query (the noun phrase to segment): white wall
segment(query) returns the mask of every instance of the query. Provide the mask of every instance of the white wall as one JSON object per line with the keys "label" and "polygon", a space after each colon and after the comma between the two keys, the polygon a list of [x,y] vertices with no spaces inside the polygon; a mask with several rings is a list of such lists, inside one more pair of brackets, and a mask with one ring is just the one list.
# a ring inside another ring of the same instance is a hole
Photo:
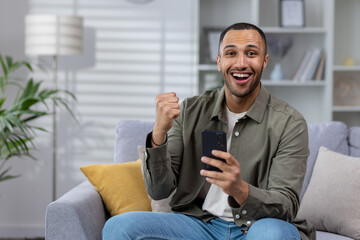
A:
{"label": "white wall", "polygon": [[[40,236],[44,236],[44,221],[45,209],[51,198],[50,172],[51,166],[43,160],[35,161],[28,159],[11,159],[8,166],[12,166],[12,173],[15,175],[22,175],[21,177],[10,181],[0,182],[0,237],[10,237],[27,236],[31,237]],[[24,17],[28,10],[27,0],[0,0],[0,53],[3,55],[11,55],[14,59],[21,60],[25,58],[24,49]],[[24,75],[25,71],[20,71],[20,75]]]}

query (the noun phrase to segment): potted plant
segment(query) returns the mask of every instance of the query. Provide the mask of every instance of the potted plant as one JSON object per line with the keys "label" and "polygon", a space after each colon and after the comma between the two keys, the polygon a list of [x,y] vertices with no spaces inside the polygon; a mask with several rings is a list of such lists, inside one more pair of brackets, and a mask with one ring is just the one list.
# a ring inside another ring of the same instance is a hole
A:
{"label": "potted plant", "polygon": [[[72,114],[64,98],[58,96],[59,90],[47,89],[41,88],[42,81],[36,81],[32,78],[33,68],[29,62],[25,61],[13,61],[12,57],[7,56],[4,58],[0,53],[0,62],[3,75],[0,75],[0,88],[1,92],[0,103],[0,182],[18,177],[9,173],[11,168],[7,163],[15,156],[20,157],[26,156],[34,159],[31,155],[30,150],[36,149],[33,141],[38,131],[46,131],[45,129],[31,124],[33,120],[52,114],[52,113],[47,103],[51,102],[57,106],[62,105]],[[17,79],[12,77],[12,74],[20,68],[26,68],[29,72],[30,77],[26,79]],[[7,90],[9,86],[15,86],[15,96],[6,96],[9,92]],[[75,96],[68,91],[63,91],[73,99],[76,100]]]}

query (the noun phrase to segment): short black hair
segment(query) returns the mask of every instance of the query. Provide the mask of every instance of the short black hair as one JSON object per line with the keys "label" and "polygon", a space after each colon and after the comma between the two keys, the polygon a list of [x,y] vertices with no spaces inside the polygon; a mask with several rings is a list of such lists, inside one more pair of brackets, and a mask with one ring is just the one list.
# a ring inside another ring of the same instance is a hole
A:
{"label": "short black hair", "polygon": [[241,23],[235,23],[223,30],[220,36],[218,50],[219,54],[220,52],[220,45],[222,42],[227,32],[231,30],[255,30],[259,33],[262,38],[264,42],[265,48],[265,56],[267,53],[267,44],[266,37],[263,31],[258,27],[252,24],[244,22],[239,22]]}

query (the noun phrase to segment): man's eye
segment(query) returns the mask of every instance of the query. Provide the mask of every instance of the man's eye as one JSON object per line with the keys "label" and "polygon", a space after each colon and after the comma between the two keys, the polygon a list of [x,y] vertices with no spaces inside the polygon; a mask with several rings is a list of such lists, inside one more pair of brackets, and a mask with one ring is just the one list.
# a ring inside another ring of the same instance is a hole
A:
{"label": "man's eye", "polygon": [[228,52],[227,51],[225,55],[230,56],[234,55],[235,53],[231,51]]}
{"label": "man's eye", "polygon": [[256,52],[253,52],[251,51],[246,54],[249,56],[253,56],[257,55]]}

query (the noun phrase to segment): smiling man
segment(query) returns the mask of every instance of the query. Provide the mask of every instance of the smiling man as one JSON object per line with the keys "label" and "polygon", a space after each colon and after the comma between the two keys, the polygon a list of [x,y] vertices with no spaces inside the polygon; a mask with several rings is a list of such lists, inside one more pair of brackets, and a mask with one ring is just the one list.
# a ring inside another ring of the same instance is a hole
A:
{"label": "smiling man", "polygon": [[[222,89],[207,91],[201,95],[184,100],[180,107],[176,93],[164,93],[156,96],[156,121],[152,132],[148,134],[146,141],[146,152],[143,157],[143,172],[147,192],[154,199],[164,199],[174,192],[170,204],[174,213],[131,212],[119,215],[108,220],[103,231],[103,239],[230,239],[264,240],[315,239],[315,229],[304,220],[295,219],[299,206],[299,197],[305,173],[308,154],[308,136],[307,125],[302,115],[286,103],[271,95],[261,84],[261,76],[267,65],[269,57],[267,51],[265,34],[257,27],[247,23],[237,23],[225,29],[221,34],[217,61],[218,69],[222,74],[225,85]],[[227,152],[213,151],[213,155],[225,160],[225,162],[202,156],[201,133],[204,129],[224,130],[227,134]],[[220,172],[203,170],[203,163],[219,168]]]}

